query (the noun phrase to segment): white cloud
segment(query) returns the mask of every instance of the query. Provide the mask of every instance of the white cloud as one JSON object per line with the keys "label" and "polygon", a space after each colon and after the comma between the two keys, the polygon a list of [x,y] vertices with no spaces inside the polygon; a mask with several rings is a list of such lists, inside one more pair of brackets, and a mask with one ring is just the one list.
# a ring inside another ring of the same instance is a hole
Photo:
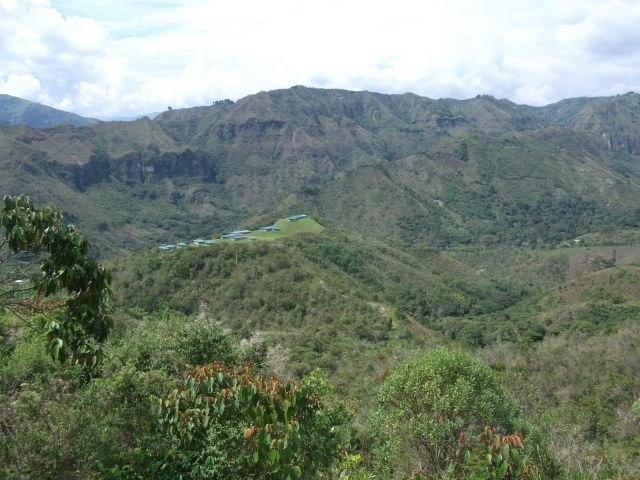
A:
{"label": "white cloud", "polygon": [[30,74],[9,74],[5,82],[0,82],[0,92],[19,97],[28,98],[36,97],[42,93],[41,86],[39,80]]}
{"label": "white cloud", "polygon": [[299,85],[372,90],[395,93],[409,91],[432,97],[471,97],[481,92],[537,105],[577,95],[602,95],[640,89],[640,2],[617,0],[525,0],[517,2],[501,0],[441,2],[433,1],[327,0],[317,3],[288,0],[265,2],[260,0],[121,2],[65,0],[0,0],[0,90],[91,116],[127,115],[210,102],[220,98],[237,98],[257,91]]}

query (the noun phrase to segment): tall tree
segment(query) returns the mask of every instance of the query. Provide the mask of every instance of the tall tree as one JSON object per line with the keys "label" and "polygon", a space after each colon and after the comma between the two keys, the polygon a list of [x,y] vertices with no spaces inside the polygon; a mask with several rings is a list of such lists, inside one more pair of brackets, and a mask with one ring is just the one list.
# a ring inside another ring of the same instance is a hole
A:
{"label": "tall tree", "polygon": [[61,213],[52,207],[36,209],[28,196],[4,196],[0,212],[0,309],[10,310],[19,315],[25,312],[45,313],[43,324],[47,341],[47,350],[54,360],[62,362],[69,360],[92,367],[97,360],[101,344],[107,337],[112,325],[109,314],[111,273],[89,256],[89,243],[73,225],[65,225]]}

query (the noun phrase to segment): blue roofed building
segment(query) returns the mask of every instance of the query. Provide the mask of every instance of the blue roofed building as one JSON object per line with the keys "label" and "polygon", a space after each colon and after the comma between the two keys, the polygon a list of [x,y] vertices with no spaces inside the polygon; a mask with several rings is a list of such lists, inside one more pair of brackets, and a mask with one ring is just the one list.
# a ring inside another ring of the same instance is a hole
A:
{"label": "blue roofed building", "polygon": [[287,217],[288,222],[289,221],[297,221],[301,219],[305,218],[309,215],[303,214],[296,214],[298,215],[294,215]]}
{"label": "blue roofed building", "polygon": [[248,232],[250,231],[235,231],[237,232],[232,232],[221,236],[222,239],[231,239],[236,240],[246,238]]}

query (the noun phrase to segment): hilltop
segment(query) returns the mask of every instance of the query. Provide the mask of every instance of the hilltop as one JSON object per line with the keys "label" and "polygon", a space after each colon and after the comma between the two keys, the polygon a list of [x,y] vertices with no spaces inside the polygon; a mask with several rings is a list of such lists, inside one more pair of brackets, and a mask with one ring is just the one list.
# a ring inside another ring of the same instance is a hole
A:
{"label": "hilltop", "polygon": [[262,226],[249,229],[242,229],[224,233],[219,233],[212,235],[215,240],[199,238],[189,242],[181,241],[174,244],[163,244],[159,246],[160,250],[167,251],[189,247],[209,246],[220,243],[262,241],[271,241],[286,238],[294,235],[307,233],[316,234],[320,233],[325,229],[321,225],[312,218],[305,214],[297,214],[285,218],[279,219],[272,224]]}

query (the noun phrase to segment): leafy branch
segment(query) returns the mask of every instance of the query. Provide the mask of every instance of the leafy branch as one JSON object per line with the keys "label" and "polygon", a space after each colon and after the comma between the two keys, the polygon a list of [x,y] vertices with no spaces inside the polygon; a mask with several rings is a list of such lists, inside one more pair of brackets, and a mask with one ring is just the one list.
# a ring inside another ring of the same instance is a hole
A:
{"label": "leafy branch", "polygon": [[106,339],[112,326],[112,321],[109,315],[111,274],[88,255],[89,243],[73,225],[64,225],[61,213],[53,208],[36,209],[28,196],[5,196],[0,210],[1,248],[6,246],[8,252],[0,256],[0,268],[16,255],[37,256],[44,253],[39,261],[39,273],[28,274],[26,266],[29,262],[20,262],[6,273],[0,283],[0,307],[16,312],[23,310],[34,312],[57,312],[44,321],[47,340],[47,351],[54,360],[63,362],[69,359],[86,366],[94,366],[98,358],[100,343]]}

